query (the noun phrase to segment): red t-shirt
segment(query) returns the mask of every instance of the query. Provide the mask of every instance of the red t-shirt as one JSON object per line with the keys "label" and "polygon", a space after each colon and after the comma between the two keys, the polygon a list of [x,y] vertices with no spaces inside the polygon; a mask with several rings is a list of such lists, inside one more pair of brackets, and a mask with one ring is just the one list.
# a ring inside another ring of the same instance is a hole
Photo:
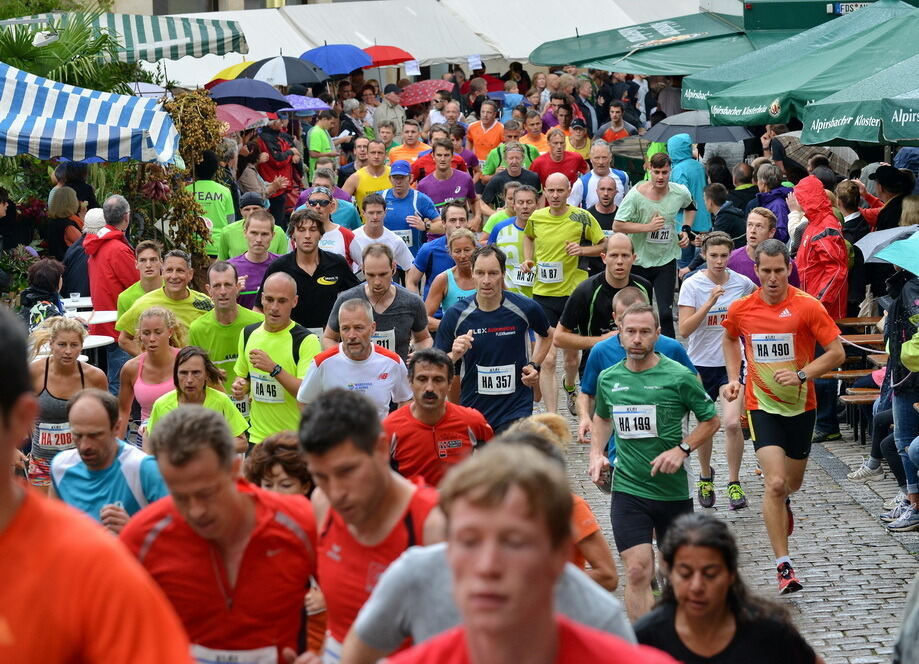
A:
{"label": "red t-shirt", "polygon": [[544,186],[548,176],[554,173],[559,172],[564,173],[572,185],[579,175],[586,173],[589,168],[588,164],[580,154],[569,151],[565,151],[560,162],[553,161],[549,153],[542,154],[531,163],[530,169],[538,175],[543,186]]}
{"label": "red t-shirt", "polygon": [[[631,644],[619,638],[574,622],[558,614],[555,621],[558,628],[558,650],[554,664],[587,664],[595,662],[606,664],[677,664],[670,656],[653,648]],[[383,660],[387,664],[471,664],[465,633],[465,628],[461,625],[434,637],[410,649]]]}
{"label": "red t-shirt", "polygon": [[[412,176],[413,183],[419,181],[436,170],[436,165],[433,158],[433,151],[419,157],[411,166]],[[452,169],[468,172],[467,164],[461,155],[454,154],[451,161]]]}
{"label": "red t-shirt", "polygon": [[423,544],[423,528],[428,515],[438,502],[438,494],[434,488],[419,486],[415,491],[403,517],[382,542],[372,547],[365,546],[356,540],[350,532],[346,523],[338,513],[330,509],[322,525],[319,540],[318,576],[326,601],[328,630],[332,637],[341,643],[382,574],[390,564],[411,546]]}
{"label": "red t-shirt", "polygon": [[121,533],[121,539],[162,588],[178,613],[193,643],[208,648],[223,650],[244,650],[276,646],[279,652],[285,647],[296,649],[302,630],[303,598],[316,571],[316,522],[311,503],[303,496],[284,495],[263,490],[240,479],[236,485],[240,492],[254,500],[256,524],[244,553],[235,586],[230,586],[223,561],[214,544],[195,533],[179,514],[171,497],[164,498],[137,513]]}
{"label": "red t-shirt", "polygon": [[430,486],[437,486],[449,468],[469,456],[475,448],[493,437],[493,430],[479,411],[447,402],[445,416],[433,427],[422,423],[412,415],[411,404],[406,405],[386,417],[383,422],[383,427],[390,440],[391,457],[398,472],[409,478],[419,476]]}
{"label": "red t-shirt", "polygon": [[783,386],[774,381],[776,371],[784,369],[796,372],[812,361],[815,355],[815,341],[825,347],[839,336],[840,330],[820,302],[802,290],[789,286],[787,298],[772,306],[761,298],[761,288],[731,304],[722,325],[731,337],[742,338],[746,362],[745,408],[787,416],[793,416],[816,408],[816,396],[813,381],[808,381],[802,385]]}
{"label": "red t-shirt", "polygon": [[5,664],[64,663],[99,664],[113,662],[191,664],[188,641],[181,624],[163,593],[114,537],[83,514],[59,501],[52,501],[29,490],[8,526],[0,532],[0,581],[0,661]]}

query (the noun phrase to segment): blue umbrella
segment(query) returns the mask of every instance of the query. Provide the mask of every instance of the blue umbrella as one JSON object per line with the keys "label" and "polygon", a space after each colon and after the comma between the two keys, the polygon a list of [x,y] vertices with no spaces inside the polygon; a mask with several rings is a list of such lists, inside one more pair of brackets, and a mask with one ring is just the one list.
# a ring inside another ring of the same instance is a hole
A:
{"label": "blue umbrella", "polygon": [[348,44],[326,44],[309,50],[303,53],[300,58],[312,63],[332,76],[345,75],[354,70],[372,66],[372,60],[371,56],[358,47]]}
{"label": "blue umbrella", "polygon": [[[919,275],[919,233],[914,233],[905,239],[901,239],[893,242],[886,247],[877,252],[873,257],[893,264],[915,275]],[[909,230],[913,231],[918,230],[914,227],[904,227],[897,229],[905,231]]]}
{"label": "blue umbrella", "polygon": [[229,104],[238,104],[254,110],[269,112],[276,112],[284,108],[290,107],[290,102],[273,87],[267,83],[253,79],[237,79],[231,81],[227,81],[214,86],[210,91],[212,97],[218,105]]}

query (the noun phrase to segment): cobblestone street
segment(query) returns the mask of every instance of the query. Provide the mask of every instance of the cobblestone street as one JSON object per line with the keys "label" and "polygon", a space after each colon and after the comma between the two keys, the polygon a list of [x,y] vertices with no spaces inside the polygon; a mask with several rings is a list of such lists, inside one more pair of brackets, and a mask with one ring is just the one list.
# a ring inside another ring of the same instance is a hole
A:
{"label": "cobblestone street", "polygon": [[[814,446],[802,490],[792,498],[796,526],[790,541],[790,553],[805,589],[780,600],[788,602],[799,630],[828,664],[863,664],[889,662],[901,619],[901,612],[913,579],[919,569],[919,533],[889,534],[875,516],[882,511],[882,503],[898,492],[889,471],[885,479],[863,484],[851,483],[844,475],[859,464],[869,449],[854,442],[851,429],[843,425],[844,440]],[[760,512],[763,481],[755,473],[755,459],[748,440],[740,478],[750,503],[749,508],[733,512],[728,510],[725,489],[727,472],[723,436],[720,432],[714,443],[713,463],[718,496],[712,514],[729,521],[740,546],[742,575],[750,587],[767,597],[777,597],[774,560]],[[568,452],[569,475],[573,486],[591,505],[615,554],[621,582],[616,593],[621,599],[625,573],[614,547],[609,519],[609,497],[594,486],[587,475],[588,447],[574,442]],[[560,395],[561,412],[567,416],[564,397]],[[569,417],[575,440],[577,421]]]}

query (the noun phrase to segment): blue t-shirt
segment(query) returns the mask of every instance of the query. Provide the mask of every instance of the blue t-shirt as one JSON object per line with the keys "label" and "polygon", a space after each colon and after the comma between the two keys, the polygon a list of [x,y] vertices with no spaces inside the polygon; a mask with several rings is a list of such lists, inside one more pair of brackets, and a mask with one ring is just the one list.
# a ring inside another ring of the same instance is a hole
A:
{"label": "blue t-shirt", "polygon": [[425,275],[425,283],[422,298],[426,299],[431,283],[437,275],[455,266],[455,262],[450,255],[447,246],[447,238],[443,236],[426,243],[418,251],[413,262],[414,267]]}
{"label": "blue t-shirt", "polygon": [[[440,214],[433,202],[427,195],[416,190],[411,190],[404,198],[398,199],[391,188],[379,193],[384,197],[386,204],[386,210],[384,220],[384,227],[398,234],[402,231],[411,230],[412,243],[409,248],[413,255],[417,255],[420,249],[425,242],[425,232],[410,227],[406,221],[406,216],[417,215],[423,219],[431,220],[440,218]],[[453,266],[452,259],[449,266]]]}
{"label": "blue t-shirt", "polygon": [[455,338],[471,330],[473,334],[473,345],[461,360],[461,405],[474,408],[483,414],[494,430],[511,421],[531,415],[533,406],[533,390],[522,384],[520,376],[524,366],[529,360],[527,331],[531,329],[541,336],[548,335],[549,322],[542,308],[531,299],[515,293],[505,292],[500,308],[487,312],[480,311],[474,296],[463,299],[445,312],[435,339],[435,346],[448,353],[451,349]]}
{"label": "blue t-shirt", "polygon": [[51,475],[55,491],[61,500],[87,514],[96,521],[100,521],[100,511],[106,505],[119,503],[129,515],[133,515],[147,505],[168,495],[168,490],[163,480],[154,457],[148,455],[138,448],[118,440],[118,451],[112,464],[107,469],[96,471],[90,470],[82,461],[76,449],[65,450],[52,459]]}
{"label": "blue t-shirt", "polygon": [[[596,344],[591,350],[581,379],[580,388],[582,392],[592,397],[596,397],[596,391],[599,374],[605,369],[613,366],[626,358],[626,353],[617,334]],[[661,334],[655,346],[655,351],[685,366],[696,375],[698,373],[684,348],[677,340]],[[608,455],[611,465],[615,459],[615,433],[613,432],[608,443]]]}
{"label": "blue t-shirt", "polygon": [[352,231],[362,226],[362,222],[355,205],[352,202],[336,199],[337,208],[331,218],[333,222]]}

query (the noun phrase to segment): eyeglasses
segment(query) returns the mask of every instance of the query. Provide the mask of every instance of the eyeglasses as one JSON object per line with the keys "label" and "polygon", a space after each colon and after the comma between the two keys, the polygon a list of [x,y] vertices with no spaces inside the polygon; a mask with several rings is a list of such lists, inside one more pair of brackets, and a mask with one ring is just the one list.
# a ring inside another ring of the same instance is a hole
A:
{"label": "eyeglasses", "polygon": [[331,200],[323,199],[309,199],[307,202],[310,207],[320,207],[324,208],[330,205],[332,202]]}

